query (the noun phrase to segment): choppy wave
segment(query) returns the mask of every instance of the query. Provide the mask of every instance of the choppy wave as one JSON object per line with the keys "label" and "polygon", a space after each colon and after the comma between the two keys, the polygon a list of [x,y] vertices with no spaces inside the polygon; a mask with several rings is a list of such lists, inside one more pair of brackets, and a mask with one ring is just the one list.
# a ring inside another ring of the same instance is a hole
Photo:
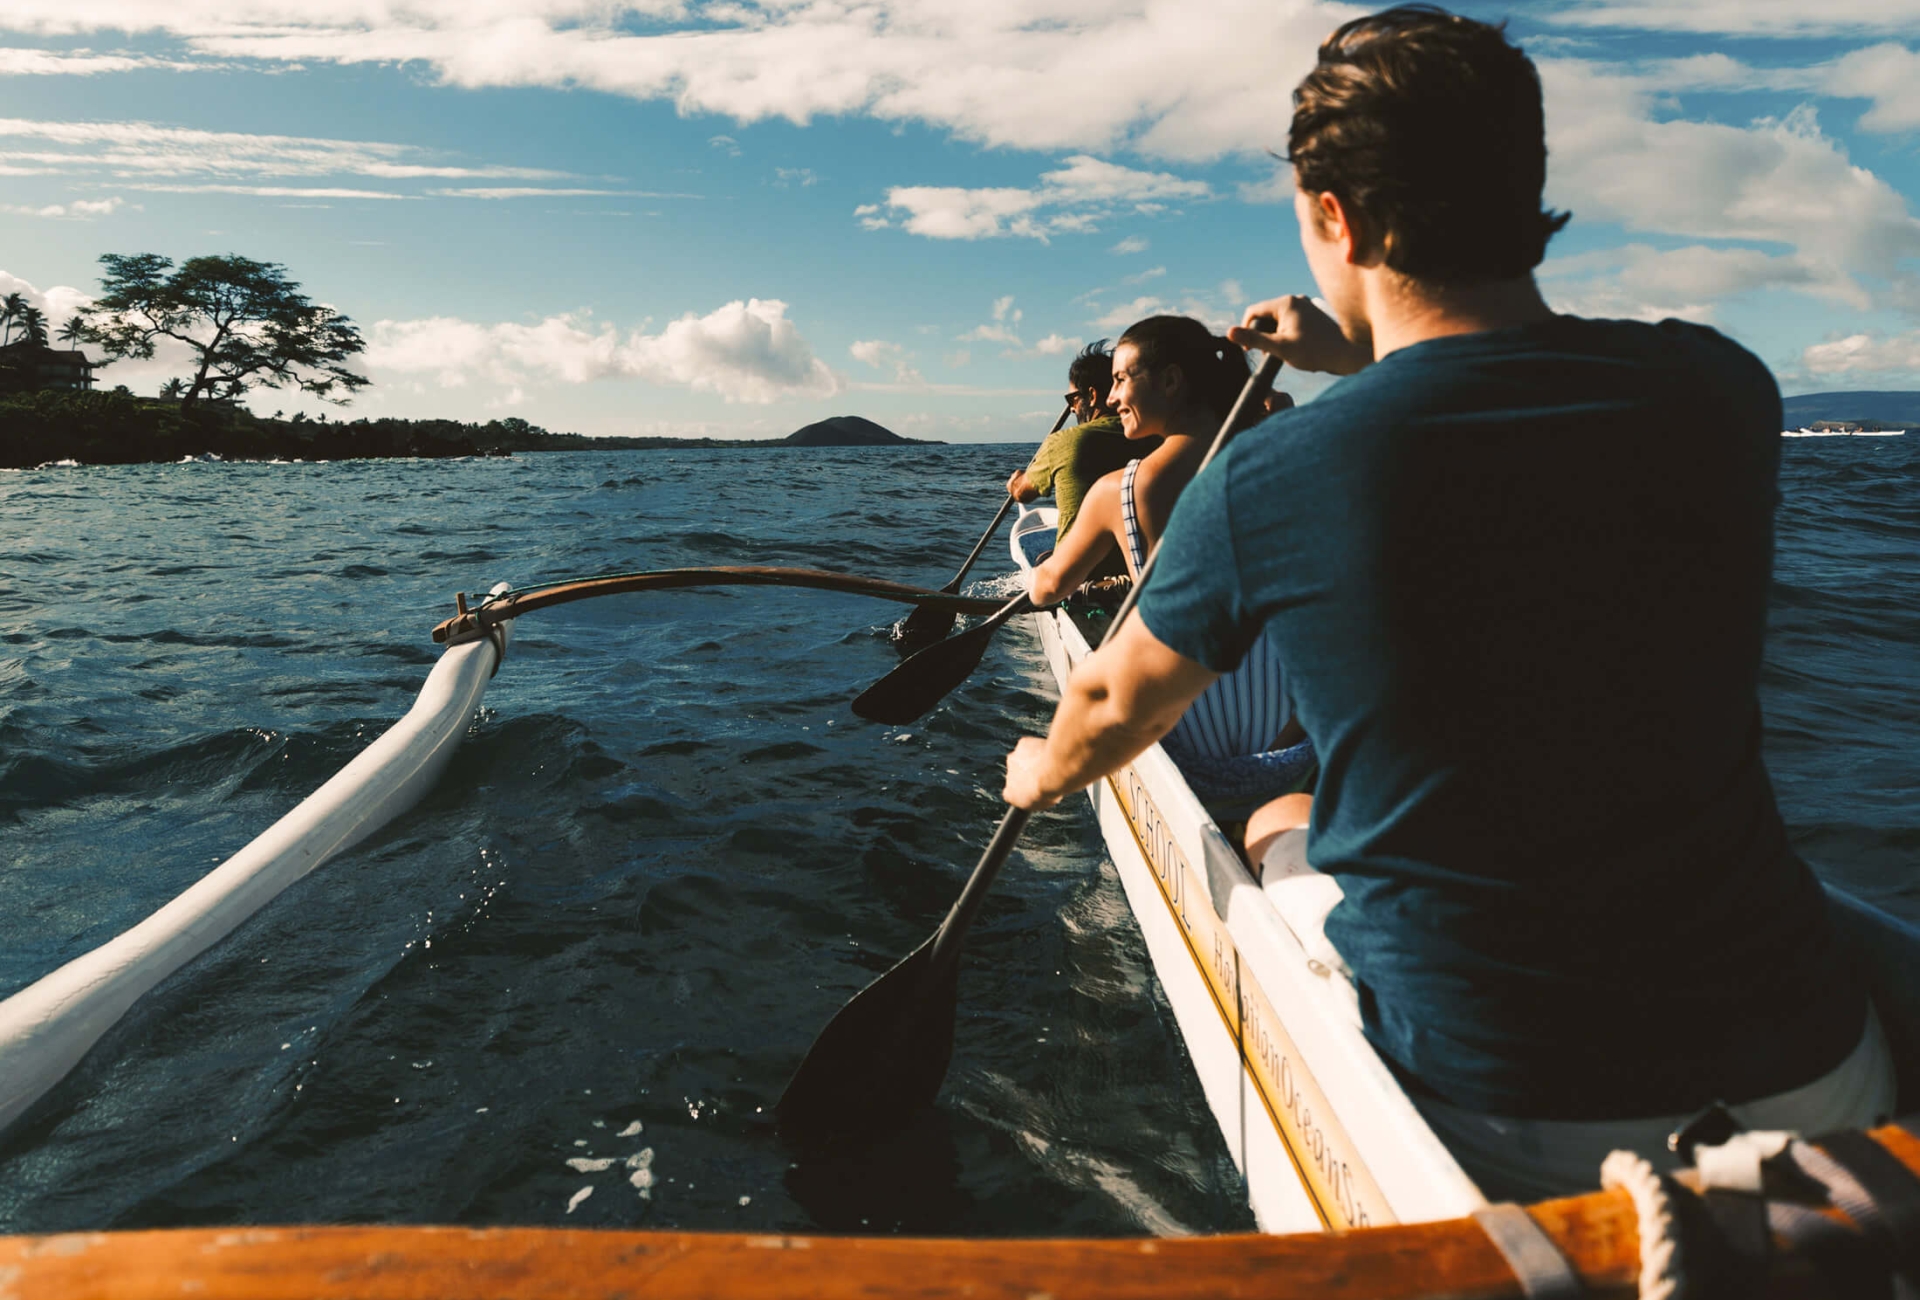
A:
{"label": "choppy wave", "polygon": [[[301,883],[142,1003],[0,1150],[0,1229],[351,1219],[1022,1233],[1248,1226],[1242,1189],[1197,1090],[1087,813],[1045,818],[977,928],[949,1102],[927,1125],[848,1170],[791,1166],[764,1113],[820,1023],[938,922],[995,818],[998,756],[1016,733],[1042,727],[1050,699],[1029,634],[1011,629],[948,707],[909,729],[866,725],[845,703],[897,661],[885,635],[897,607],[822,593],[729,590],[633,596],[560,608],[524,620],[470,742],[417,813]],[[449,462],[118,467],[9,475],[0,490],[0,713],[0,993],[9,992],[142,917],[293,806],[407,708],[434,656],[426,634],[459,592],[596,572],[714,563],[797,564],[943,584],[974,541],[1020,448],[953,448],[891,458],[887,453],[613,453]],[[990,550],[972,587],[995,592],[1004,560]]]}

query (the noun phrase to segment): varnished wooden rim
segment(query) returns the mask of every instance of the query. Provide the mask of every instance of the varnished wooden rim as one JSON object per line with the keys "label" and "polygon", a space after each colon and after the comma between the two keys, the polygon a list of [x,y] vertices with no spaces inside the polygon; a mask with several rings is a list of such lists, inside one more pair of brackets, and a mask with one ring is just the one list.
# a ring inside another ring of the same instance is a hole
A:
{"label": "varnished wooden rim", "polygon": [[[541,1229],[365,1226],[203,1229],[0,1238],[0,1300],[149,1300],[185,1296],[211,1300],[486,1300],[772,1298],[1035,1300],[1155,1300],[1192,1296],[1330,1300],[1514,1300],[1523,1293],[1481,1227],[1465,1219],[1322,1234],[1165,1239],[1033,1240],[868,1238]],[[1532,1206],[1530,1212],[1598,1297],[1631,1298],[1639,1266],[1634,1208],[1624,1192],[1598,1192]],[[1802,1262],[1781,1259],[1765,1296],[1808,1297],[1825,1294]],[[1920,1176],[1920,1140],[1897,1127],[1871,1135]]]}

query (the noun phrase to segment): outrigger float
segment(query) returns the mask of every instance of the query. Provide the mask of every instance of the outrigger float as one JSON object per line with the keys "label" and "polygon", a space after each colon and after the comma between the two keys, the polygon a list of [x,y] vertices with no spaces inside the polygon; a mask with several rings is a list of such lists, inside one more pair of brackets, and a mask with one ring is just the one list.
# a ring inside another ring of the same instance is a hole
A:
{"label": "outrigger float", "polygon": [[[1438,1140],[1361,1033],[1357,998],[1319,927],[1336,899],[1331,880],[1302,871],[1263,886],[1158,745],[1087,792],[1214,1116],[1244,1177],[1260,1234],[1169,1240],[916,1240],[534,1229],[311,1227],[186,1230],[0,1238],[0,1298],[563,1296],[1078,1296],[1236,1295],[1395,1298],[1563,1296],[1894,1296],[1892,1277],[1920,1288],[1920,1121],[1805,1142],[1782,1135],[1736,1135],[1676,1179],[1616,1154],[1604,1190],[1529,1207],[1491,1206]],[[147,991],[228,934],[284,888],[404,813],[429,790],[464,735],[509,647],[515,618],[541,608],[598,595],[705,585],[782,585],[851,592],[955,614],[986,615],[1000,602],[825,571],[741,567],[632,573],[513,592],[504,584],[433,631],[447,647],[410,712],[344,769],[244,849],[139,925],[0,1002],[0,1131],[24,1116]],[[1902,1113],[1920,1110],[1920,929],[1832,891],[1834,917],[1872,969],[1876,1003],[1900,1067]],[[1031,615],[1054,677],[1062,684],[1101,638],[1098,611],[1070,605]],[[1053,544],[1054,511],[1022,511],[1008,542],[1018,571]]]}

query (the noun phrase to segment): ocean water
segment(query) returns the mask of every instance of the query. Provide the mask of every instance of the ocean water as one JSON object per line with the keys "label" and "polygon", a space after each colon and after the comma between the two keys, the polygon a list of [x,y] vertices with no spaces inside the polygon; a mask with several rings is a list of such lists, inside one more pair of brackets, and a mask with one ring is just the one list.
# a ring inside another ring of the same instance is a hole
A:
{"label": "ocean water", "polygon": [[[1033,1235],[1250,1229],[1242,1185],[1217,1135],[1084,800],[1037,819],[969,940],[954,1066],[939,1109],[908,1134],[837,1164],[795,1163],[766,1115],[811,1036],[852,993],[932,932],[998,817],[999,760],[1016,735],[1043,729],[1054,698],[1032,633],[1010,627],[945,707],[904,729],[856,720],[846,703],[897,661],[885,635],[895,607],[824,593],[734,589],[622,596],[529,615],[449,775],[414,813],[299,884],[141,1003],[0,1148],[0,1231],[355,1220]],[[827,567],[939,585],[965,555],[1026,447],[575,453],[476,461],[66,468],[0,474],[0,996],[143,918],[288,810],[406,710],[436,655],[427,635],[458,591],[612,571],[737,562]],[[1776,600],[1764,685],[1769,759],[1796,844],[1823,873],[1912,919],[1920,910],[1920,438],[1786,442]],[[1006,586],[1001,542],[982,557],[976,591]]]}

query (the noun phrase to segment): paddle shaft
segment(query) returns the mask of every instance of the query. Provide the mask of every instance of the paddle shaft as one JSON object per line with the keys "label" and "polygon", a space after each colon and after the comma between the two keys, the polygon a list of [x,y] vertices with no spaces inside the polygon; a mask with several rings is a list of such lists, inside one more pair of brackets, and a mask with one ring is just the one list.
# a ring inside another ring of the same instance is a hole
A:
{"label": "paddle shaft", "polygon": [[[961,583],[999,527],[1005,516],[1016,502],[1010,493],[1000,507],[993,520],[955,576],[942,590],[948,593],[957,593]],[[1072,412],[1072,405],[1067,405],[1048,434],[1048,438],[1061,429]]]}
{"label": "paddle shaft", "polygon": [[1009,510],[1016,504],[1012,496],[1008,495],[1003,501],[988,528],[976,544],[958,572],[942,590],[948,593],[957,593],[964,578],[1001,524]]}
{"label": "paddle shaft", "polygon": [[1022,833],[1031,815],[1027,809],[1009,807],[968,881],[936,934],[929,958],[929,975],[957,962],[960,946],[967,930],[982,904],[994,880]]}

